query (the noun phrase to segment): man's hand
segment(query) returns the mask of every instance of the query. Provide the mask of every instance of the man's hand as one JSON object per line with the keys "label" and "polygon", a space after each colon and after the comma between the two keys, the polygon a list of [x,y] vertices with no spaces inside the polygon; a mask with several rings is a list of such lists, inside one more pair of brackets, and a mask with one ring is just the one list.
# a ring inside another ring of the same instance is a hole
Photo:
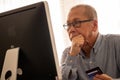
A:
{"label": "man's hand", "polygon": [[81,35],[77,35],[79,36],[75,36],[72,40],[72,43],[70,53],[71,56],[75,56],[75,55],[79,54],[80,51],[82,46],[83,46],[84,42],[84,37]]}
{"label": "man's hand", "polygon": [[93,80],[111,80],[113,79],[109,76],[105,74],[99,74],[101,75],[98,74],[94,76],[96,77],[93,78]]}

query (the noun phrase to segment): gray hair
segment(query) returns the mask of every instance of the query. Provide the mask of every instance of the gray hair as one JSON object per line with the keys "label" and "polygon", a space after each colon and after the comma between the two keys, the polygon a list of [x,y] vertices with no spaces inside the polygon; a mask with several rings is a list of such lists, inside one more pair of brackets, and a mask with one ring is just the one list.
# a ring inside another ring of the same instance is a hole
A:
{"label": "gray hair", "polygon": [[95,9],[95,8],[92,7],[92,6],[85,4],[81,4],[77,5],[70,9],[72,10],[77,8],[81,8],[81,7],[85,8],[85,10],[84,15],[89,18],[92,19],[97,19],[97,13]]}

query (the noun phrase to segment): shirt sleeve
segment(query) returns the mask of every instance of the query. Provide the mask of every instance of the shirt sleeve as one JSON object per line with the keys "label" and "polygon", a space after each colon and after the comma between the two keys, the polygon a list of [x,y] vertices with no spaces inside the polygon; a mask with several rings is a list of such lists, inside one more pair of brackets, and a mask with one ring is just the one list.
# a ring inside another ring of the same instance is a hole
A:
{"label": "shirt sleeve", "polygon": [[119,72],[115,75],[117,75],[117,78],[112,80],[120,80],[120,73],[119,75],[120,71],[120,35],[111,35],[111,38],[110,36],[109,41],[112,41],[109,43],[114,45],[112,45],[113,47],[113,51],[114,49],[115,56],[117,67],[117,72]]}
{"label": "shirt sleeve", "polygon": [[75,56],[70,56],[69,53],[69,49],[66,49],[63,53],[61,62],[62,74],[62,80],[76,80],[78,76],[77,75],[77,68],[75,67],[73,67],[75,63],[76,65],[76,61]]}
{"label": "shirt sleeve", "polygon": [[[116,61],[117,61],[117,67],[118,67],[118,71],[120,72],[120,36],[119,36],[115,39],[115,44],[116,46],[115,46],[115,52],[116,52]],[[120,76],[120,73],[119,76]],[[120,77],[119,78],[120,78]],[[120,80],[120,79],[119,79]]]}
{"label": "shirt sleeve", "polygon": [[[115,53],[116,61],[118,73],[120,73],[120,35],[116,35],[110,38],[110,40],[114,43],[114,47],[113,48],[115,49],[113,49]],[[117,76],[118,78],[112,80],[120,80],[120,74],[117,74]]]}

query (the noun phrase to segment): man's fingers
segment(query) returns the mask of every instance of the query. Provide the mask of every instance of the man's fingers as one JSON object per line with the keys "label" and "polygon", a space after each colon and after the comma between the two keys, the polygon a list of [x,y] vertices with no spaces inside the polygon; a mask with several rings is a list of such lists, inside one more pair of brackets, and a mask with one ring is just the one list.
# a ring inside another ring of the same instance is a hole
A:
{"label": "man's fingers", "polygon": [[97,75],[99,74],[95,75],[95,76],[93,80],[100,80],[98,79],[103,80],[111,80],[113,79],[109,76],[105,74]]}

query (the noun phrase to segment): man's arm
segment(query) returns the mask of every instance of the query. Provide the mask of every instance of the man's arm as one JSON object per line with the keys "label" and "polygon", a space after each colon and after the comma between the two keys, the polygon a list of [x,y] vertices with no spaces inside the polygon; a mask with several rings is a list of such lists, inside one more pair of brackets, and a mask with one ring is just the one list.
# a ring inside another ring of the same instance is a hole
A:
{"label": "man's arm", "polygon": [[70,48],[67,48],[63,53],[61,62],[62,74],[62,79],[65,80],[76,80],[77,76],[77,68],[73,67],[76,63],[77,65],[76,61],[77,62],[75,58],[77,57],[73,56],[70,56],[69,53]]}

